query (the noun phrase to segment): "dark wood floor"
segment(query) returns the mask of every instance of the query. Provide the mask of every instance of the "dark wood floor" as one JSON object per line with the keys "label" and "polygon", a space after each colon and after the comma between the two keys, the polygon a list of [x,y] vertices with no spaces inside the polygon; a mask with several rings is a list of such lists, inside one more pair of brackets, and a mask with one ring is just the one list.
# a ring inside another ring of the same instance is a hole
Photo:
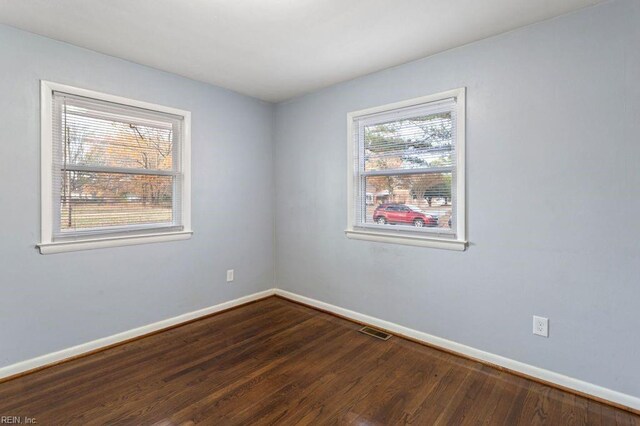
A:
{"label": "dark wood floor", "polygon": [[234,310],[0,384],[0,415],[35,417],[39,425],[78,424],[186,425],[313,424],[351,424],[364,425],[388,424],[442,425],[593,424],[640,425],[640,417],[458,357],[396,337],[383,341],[358,333],[356,324],[277,298],[273,297]]}

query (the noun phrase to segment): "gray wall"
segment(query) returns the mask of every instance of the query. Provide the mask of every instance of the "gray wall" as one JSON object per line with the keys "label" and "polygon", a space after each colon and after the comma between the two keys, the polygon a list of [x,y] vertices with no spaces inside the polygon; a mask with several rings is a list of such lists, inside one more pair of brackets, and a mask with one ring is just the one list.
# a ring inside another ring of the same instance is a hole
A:
{"label": "gray wall", "polygon": [[[624,0],[608,3],[341,84],[276,106],[276,266],[278,287],[636,396],[640,396],[640,283],[637,263],[640,256],[640,140],[640,1]],[[470,249],[460,252],[352,240],[346,239],[346,112],[460,87],[467,86],[468,214]],[[546,339],[532,335],[532,314],[550,317],[550,337]]]}
{"label": "gray wall", "polygon": [[[0,186],[2,231],[0,237],[0,366],[7,365],[273,287],[273,266],[273,105],[221,89],[0,25]],[[191,240],[43,256],[34,249],[39,237],[39,78],[188,110],[192,112],[192,221],[195,234]],[[225,271],[235,268],[235,282],[227,285]]]}

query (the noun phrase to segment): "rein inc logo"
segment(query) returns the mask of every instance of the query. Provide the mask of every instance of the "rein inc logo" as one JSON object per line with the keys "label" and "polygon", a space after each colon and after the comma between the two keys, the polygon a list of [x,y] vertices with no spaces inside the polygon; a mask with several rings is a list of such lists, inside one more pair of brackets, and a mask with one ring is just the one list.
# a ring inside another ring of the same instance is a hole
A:
{"label": "rein inc logo", "polygon": [[22,416],[0,416],[0,425],[3,424],[37,424],[37,423],[36,419],[32,417]]}

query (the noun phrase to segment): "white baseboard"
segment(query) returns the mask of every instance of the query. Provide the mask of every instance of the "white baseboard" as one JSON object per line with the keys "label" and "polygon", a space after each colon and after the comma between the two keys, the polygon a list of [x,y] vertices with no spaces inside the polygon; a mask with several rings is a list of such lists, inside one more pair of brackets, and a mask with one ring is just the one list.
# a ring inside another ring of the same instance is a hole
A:
{"label": "white baseboard", "polygon": [[640,398],[629,395],[557,373],[484,351],[383,320],[333,305],[277,288],[274,293],[279,296],[351,319],[358,322],[374,326],[402,336],[408,337],[412,339],[491,364],[495,365],[550,383],[623,406],[636,410],[640,410]]}
{"label": "white baseboard", "polygon": [[218,312],[240,305],[274,295],[276,289],[269,289],[212,306],[147,325],[75,346],[20,362],[0,368],[0,379],[12,376],[52,364],[109,346],[137,337]]}

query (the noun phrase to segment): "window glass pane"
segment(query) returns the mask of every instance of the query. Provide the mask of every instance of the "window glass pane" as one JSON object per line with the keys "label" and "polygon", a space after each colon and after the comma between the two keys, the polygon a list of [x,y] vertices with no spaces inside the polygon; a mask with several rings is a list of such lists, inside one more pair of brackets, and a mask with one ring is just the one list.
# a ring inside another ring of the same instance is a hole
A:
{"label": "window glass pane", "polygon": [[172,206],[173,202],[172,190],[174,178],[170,176],[159,176],[107,173],[66,171],[63,175],[60,202],[60,229],[64,231],[88,229],[92,228],[150,224],[171,224],[173,220]]}
{"label": "window glass pane", "polygon": [[365,178],[366,192],[371,195],[371,203],[366,203],[362,220],[367,224],[377,224],[392,227],[402,226],[417,227],[422,227],[435,231],[450,230],[453,225],[452,212],[452,183],[453,173],[435,173],[385,176],[371,176]]}
{"label": "window glass pane", "polygon": [[110,119],[108,115],[72,105],[67,105],[63,117],[63,129],[61,133],[60,148],[62,163],[67,165],[98,166],[125,168],[137,168],[159,170],[171,170],[173,153],[173,127],[171,123],[160,123],[156,125],[127,122],[114,118]]}
{"label": "window glass pane", "polygon": [[364,167],[365,171],[438,167],[451,167],[455,164],[454,148],[453,121],[451,112],[442,112],[440,113],[421,116],[364,126]]}

